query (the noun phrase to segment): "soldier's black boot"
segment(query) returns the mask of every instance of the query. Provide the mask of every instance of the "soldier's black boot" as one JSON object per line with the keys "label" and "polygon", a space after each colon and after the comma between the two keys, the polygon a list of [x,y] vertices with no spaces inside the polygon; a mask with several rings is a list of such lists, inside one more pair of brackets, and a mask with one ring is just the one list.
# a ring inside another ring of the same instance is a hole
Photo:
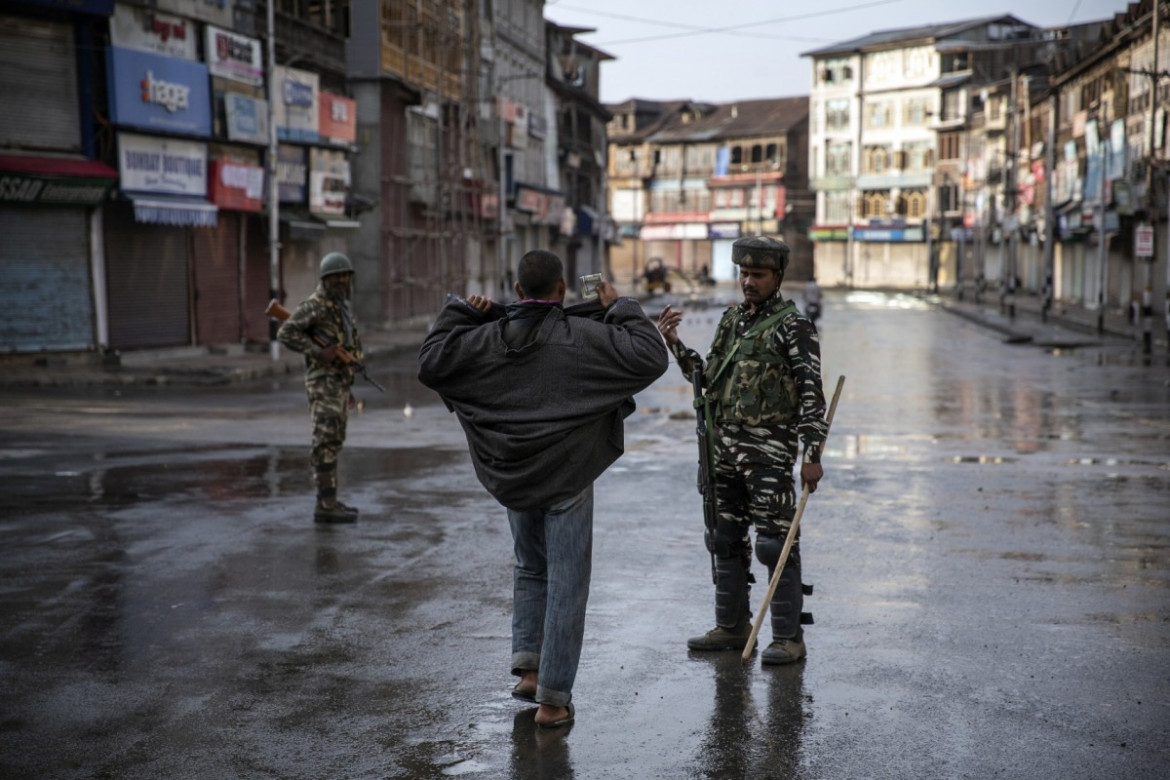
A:
{"label": "soldier's black boot", "polygon": [[336,498],[336,491],[319,490],[314,513],[314,519],[315,523],[332,524],[356,523],[359,511],[345,505]]}
{"label": "soldier's black boot", "polygon": [[739,555],[732,557],[716,557],[716,627],[705,634],[687,639],[688,649],[695,651],[720,651],[733,650],[742,651],[746,645],[751,632],[751,618],[749,606],[749,573],[747,564]]}
{"label": "soldier's black boot", "polygon": [[[761,652],[761,663],[765,665],[781,665],[794,663],[808,656],[801,626],[804,589],[801,580],[801,566],[799,548],[794,545],[783,569],[770,605],[770,611],[773,642]],[[783,547],[783,540],[773,536],[759,536],[756,547],[758,558],[768,566],[770,582]]]}

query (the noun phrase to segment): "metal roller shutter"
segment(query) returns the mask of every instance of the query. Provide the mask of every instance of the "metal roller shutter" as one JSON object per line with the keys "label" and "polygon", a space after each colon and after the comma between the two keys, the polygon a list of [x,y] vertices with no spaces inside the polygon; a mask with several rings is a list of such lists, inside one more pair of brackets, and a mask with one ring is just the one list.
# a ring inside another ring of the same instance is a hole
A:
{"label": "metal roller shutter", "polygon": [[189,284],[187,259],[188,229],[136,223],[132,209],[126,202],[113,202],[104,208],[110,346],[118,350],[189,345]]}
{"label": "metal roller shutter", "polygon": [[241,336],[240,307],[240,214],[220,210],[216,228],[203,228],[193,231],[193,265],[196,343],[203,345],[210,344],[239,343]]}
{"label": "metal roller shutter", "polygon": [[61,151],[80,151],[80,128],[73,28],[67,23],[6,16],[0,16],[0,106],[4,106],[3,119],[0,123],[0,146]]}
{"label": "metal roller shutter", "polygon": [[84,350],[94,346],[93,308],[88,260],[88,218],[85,209],[55,208],[32,209],[0,208],[0,348],[5,351]]}

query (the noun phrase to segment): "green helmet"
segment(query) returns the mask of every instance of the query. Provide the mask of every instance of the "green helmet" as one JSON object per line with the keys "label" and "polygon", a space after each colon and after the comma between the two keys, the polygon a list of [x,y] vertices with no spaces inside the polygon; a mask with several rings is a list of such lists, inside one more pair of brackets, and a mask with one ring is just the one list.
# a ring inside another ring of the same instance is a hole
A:
{"label": "green helmet", "polygon": [[331,252],[321,259],[319,278],[323,279],[331,275],[342,273],[354,273],[354,269],[350,260],[345,254],[338,252]]}
{"label": "green helmet", "polygon": [[782,273],[786,270],[789,256],[789,247],[783,241],[766,236],[751,236],[737,239],[732,245],[732,262],[743,267],[751,267],[778,270]]}

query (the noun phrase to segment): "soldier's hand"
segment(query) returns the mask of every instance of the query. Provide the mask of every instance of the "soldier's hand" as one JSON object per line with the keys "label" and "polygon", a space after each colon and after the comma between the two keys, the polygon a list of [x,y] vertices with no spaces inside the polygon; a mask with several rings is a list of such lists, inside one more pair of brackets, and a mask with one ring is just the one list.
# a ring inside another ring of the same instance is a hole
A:
{"label": "soldier's hand", "polygon": [[467,298],[468,303],[474,308],[482,313],[486,313],[490,310],[492,302],[491,299],[485,296],[477,295],[472,295]]}
{"label": "soldier's hand", "polygon": [[613,304],[619,296],[616,290],[607,281],[603,280],[596,283],[596,289],[598,293],[598,299],[603,308],[607,308]]}
{"label": "soldier's hand", "polygon": [[657,327],[667,343],[672,346],[678,343],[679,339],[677,333],[677,328],[683,316],[683,311],[673,310],[669,305],[665,306],[658,319]]}
{"label": "soldier's hand", "polygon": [[807,487],[810,494],[816,491],[818,482],[823,476],[823,469],[820,464],[806,463],[801,465],[801,480],[802,488]]}
{"label": "soldier's hand", "polygon": [[340,356],[340,347],[335,344],[331,344],[322,348],[317,355],[317,360],[324,365],[331,366],[339,360]]}

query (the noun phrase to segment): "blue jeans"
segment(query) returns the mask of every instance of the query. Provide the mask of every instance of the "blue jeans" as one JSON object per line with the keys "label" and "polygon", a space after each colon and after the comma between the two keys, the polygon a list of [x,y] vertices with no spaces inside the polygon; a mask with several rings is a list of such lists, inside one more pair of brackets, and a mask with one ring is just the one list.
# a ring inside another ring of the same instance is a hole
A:
{"label": "blue jeans", "polygon": [[562,707],[569,703],[582,649],[585,614],[591,575],[593,488],[591,484],[576,496],[546,509],[523,511],[507,510],[515,551],[512,673],[517,675],[524,670],[538,670],[537,702]]}

